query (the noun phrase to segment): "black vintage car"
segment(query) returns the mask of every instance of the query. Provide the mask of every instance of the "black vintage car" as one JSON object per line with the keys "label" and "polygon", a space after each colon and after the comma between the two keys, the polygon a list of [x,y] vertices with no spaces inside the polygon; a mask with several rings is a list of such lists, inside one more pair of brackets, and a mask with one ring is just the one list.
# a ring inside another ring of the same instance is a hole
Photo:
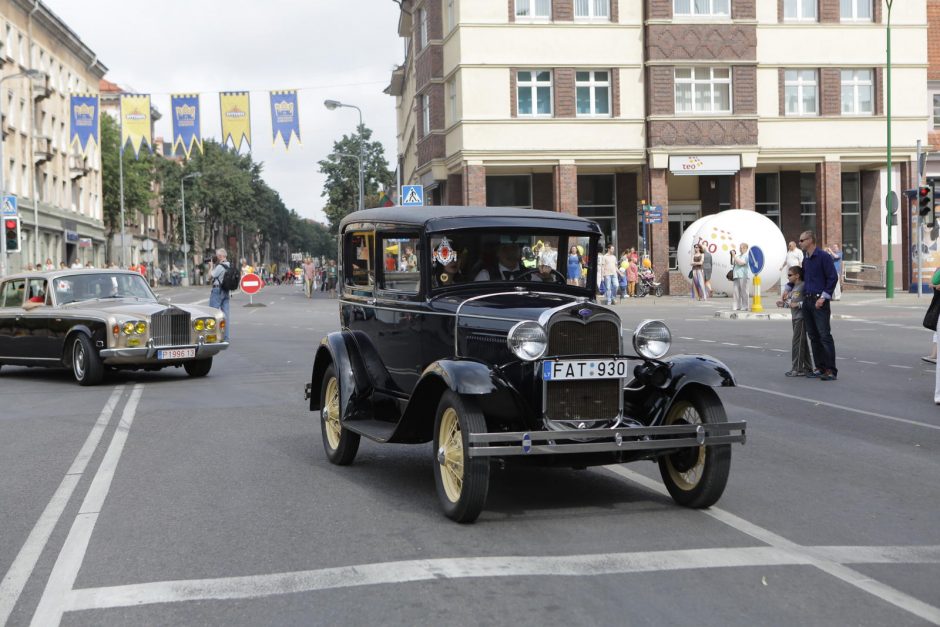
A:
{"label": "black vintage car", "polygon": [[209,373],[214,356],[229,345],[224,340],[225,316],[217,309],[192,305],[176,306],[159,300],[139,273],[121,270],[65,270],[14,275],[0,280],[0,365],[19,365],[70,369],[76,381],[82,385],[93,385],[101,381],[107,369],[138,369],[157,370],[171,366],[182,366],[190,376],[201,377]]}
{"label": "black vintage car", "polygon": [[732,442],[745,442],[745,422],[730,423],[713,388],[736,385],[734,376],[723,363],[702,354],[666,357],[672,337],[664,322],[653,320],[638,322],[626,333],[617,313],[594,302],[596,277],[593,263],[583,279],[575,266],[568,278],[568,254],[596,260],[601,232],[595,222],[559,213],[522,209],[451,207],[387,208],[354,212],[340,226],[340,330],[323,337],[314,359],[311,380],[306,388],[311,410],[320,410],[323,445],[330,461],[341,466],[353,462],[362,436],[381,443],[433,443],[436,487],[445,515],[461,523],[475,520],[485,505],[492,460],[517,461],[578,467],[657,459],[663,480],[677,504],[705,508],[719,500],[728,479]]}

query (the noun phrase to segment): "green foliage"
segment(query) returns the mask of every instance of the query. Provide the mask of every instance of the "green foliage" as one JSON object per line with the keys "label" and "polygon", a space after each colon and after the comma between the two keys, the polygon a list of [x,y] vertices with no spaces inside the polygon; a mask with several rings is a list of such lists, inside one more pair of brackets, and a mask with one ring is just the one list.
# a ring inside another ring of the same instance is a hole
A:
{"label": "green foliage", "polygon": [[[102,168],[103,207],[105,225],[110,233],[120,231],[120,184],[119,161],[120,131],[118,123],[109,115],[101,115],[101,146]],[[132,149],[128,146],[123,153],[125,220],[130,223],[138,211],[147,214],[151,212],[150,202],[153,196],[151,189],[152,173],[155,159],[146,148],[142,147],[139,155],[139,159],[135,159]]]}
{"label": "green foliage", "polygon": [[320,172],[327,176],[322,195],[327,198],[327,203],[323,210],[330,223],[331,230],[335,231],[343,217],[358,207],[358,178],[359,166],[357,158],[361,144],[363,151],[364,191],[367,207],[373,206],[380,190],[387,188],[392,184],[394,173],[389,169],[382,144],[377,141],[370,141],[373,131],[363,125],[357,129],[357,133],[351,136],[345,135],[334,143],[333,150],[327,158],[318,162]]}

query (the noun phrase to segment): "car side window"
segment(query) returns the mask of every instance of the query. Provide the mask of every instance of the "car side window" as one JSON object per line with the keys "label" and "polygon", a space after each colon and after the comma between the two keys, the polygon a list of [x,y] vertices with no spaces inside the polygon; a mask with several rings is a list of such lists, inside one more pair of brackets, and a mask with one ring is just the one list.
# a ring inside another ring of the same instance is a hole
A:
{"label": "car side window", "polygon": [[14,279],[5,282],[0,293],[0,307],[5,308],[12,308],[23,307],[26,279]]}
{"label": "car side window", "polygon": [[380,271],[379,285],[381,289],[390,290],[411,294],[417,294],[420,289],[421,266],[420,257],[420,236],[416,233],[396,233],[392,234],[379,235],[379,248],[382,252],[383,259]]}
{"label": "car side window", "polygon": [[27,302],[42,304],[46,303],[47,298],[46,279],[29,279],[27,290]]}
{"label": "car side window", "polygon": [[354,287],[373,289],[375,278],[375,267],[373,262],[374,240],[374,235],[372,231],[359,230],[348,232],[345,237],[345,274],[346,284]]}

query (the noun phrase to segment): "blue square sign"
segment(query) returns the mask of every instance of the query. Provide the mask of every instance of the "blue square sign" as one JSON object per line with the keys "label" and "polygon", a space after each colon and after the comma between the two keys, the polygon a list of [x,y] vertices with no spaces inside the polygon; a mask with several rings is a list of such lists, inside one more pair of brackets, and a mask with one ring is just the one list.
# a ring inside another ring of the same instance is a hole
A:
{"label": "blue square sign", "polygon": [[419,185],[406,185],[402,187],[401,202],[401,206],[424,206],[424,193],[423,186]]}

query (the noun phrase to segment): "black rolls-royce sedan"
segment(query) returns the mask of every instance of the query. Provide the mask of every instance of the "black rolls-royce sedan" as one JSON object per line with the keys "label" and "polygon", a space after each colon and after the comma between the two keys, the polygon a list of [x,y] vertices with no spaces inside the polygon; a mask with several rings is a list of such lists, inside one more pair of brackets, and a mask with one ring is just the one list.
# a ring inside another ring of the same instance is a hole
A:
{"label": "black rolls-royce sedan", "polygon": [[210,371],[213,357],[229,345],[223,340],[226,321],[220,309],[199,306],[176,306],[158,299],[140,273],[121,270],[67,270],[19,274],[4,278],[0,284],[0,364],[70,369],[80,385],[93,385],[101,381],[107,369],[137,369],[158,370],[170,366],[183,367],[190,376],[201,377]]}

